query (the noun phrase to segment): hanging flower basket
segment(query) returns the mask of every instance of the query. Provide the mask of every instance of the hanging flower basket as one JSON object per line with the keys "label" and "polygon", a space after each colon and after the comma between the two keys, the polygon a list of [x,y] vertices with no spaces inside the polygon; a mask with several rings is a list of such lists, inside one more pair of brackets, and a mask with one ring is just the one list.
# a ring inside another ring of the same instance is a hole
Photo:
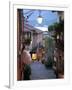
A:
{"label": "hanging flower basket", "polygon": [[26,41],[24,42],[26,45],[30,45],[31,41],[31,40],[32,39],[28,38],[24,40]]}

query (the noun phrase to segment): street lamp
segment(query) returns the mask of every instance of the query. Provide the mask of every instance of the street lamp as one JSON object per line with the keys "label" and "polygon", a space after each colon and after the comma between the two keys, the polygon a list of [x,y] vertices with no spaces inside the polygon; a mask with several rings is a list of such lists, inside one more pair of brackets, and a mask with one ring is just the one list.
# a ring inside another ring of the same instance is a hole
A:
{"label": "street lamp", "polygon": [[42,23],[43,19],[43,17],[41,15],[41,11],[39,9],[39,16],[37,17],[37,21],[40,25]]}

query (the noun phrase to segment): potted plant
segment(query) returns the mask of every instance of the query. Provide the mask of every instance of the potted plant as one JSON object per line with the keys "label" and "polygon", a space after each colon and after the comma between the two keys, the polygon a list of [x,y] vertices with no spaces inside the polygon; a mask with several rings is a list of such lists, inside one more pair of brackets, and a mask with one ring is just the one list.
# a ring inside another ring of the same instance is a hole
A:
{"label": "potted plant", "polygon": [[25,38],[25,43],[26,45],[30,45],[31,41],[30,37],[29,39],[28,37],[26,40]]}
{"label": "potted plant", "polygon": [[49,56],[47,61],[45,61],[45,64],[46,68],[52,68],[53,60],[52,62],[51,56],[50,58]]}

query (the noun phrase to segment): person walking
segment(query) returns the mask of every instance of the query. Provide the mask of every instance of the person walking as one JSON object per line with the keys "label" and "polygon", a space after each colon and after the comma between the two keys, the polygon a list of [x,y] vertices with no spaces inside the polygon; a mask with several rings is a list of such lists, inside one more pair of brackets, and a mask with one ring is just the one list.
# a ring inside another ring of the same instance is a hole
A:
{"label": "person walking", "polygon": [[28,50],[26,50],[25,45],[23,45],[21,57],[21,66],[22,76],[22,80],[30,80],[31,70],[31,69],[30,65],[32,61],[31,56]]}

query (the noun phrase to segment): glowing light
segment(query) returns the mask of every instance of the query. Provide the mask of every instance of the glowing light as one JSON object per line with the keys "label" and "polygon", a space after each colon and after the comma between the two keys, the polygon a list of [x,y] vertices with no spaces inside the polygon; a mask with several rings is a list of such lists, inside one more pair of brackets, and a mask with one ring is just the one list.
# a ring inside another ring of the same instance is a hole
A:
{"label": "glowing light", "polygon": [[37,56],[34,52],[32,55],[32,60],[36,60],[37,58]]}
{"label": "glowing light", "polygon": [[40,16],[38,16],[37,21],[40,25],[41,24],[43,20],[44,19]]}

